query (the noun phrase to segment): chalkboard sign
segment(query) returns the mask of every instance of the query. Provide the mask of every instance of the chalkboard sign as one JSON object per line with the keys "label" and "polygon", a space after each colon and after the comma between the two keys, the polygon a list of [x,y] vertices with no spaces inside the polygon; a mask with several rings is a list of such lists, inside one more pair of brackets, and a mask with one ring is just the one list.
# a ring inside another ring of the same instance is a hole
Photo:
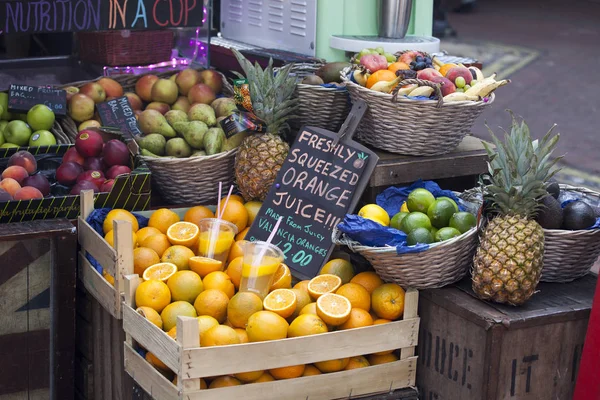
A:
{"label": "chalkboard sign", "polygon": [[126,96],[123,96],[103,103],[96,104],[97,109],[103,126],[115,128],[124,133],[128,133],[134,136],[142,135],[138,126],[134,111],[131,106]]}
{"label": "chalkboard sign", "polygon": [[158,29],[176,27],[201,27],[208,16],[203,0],[50,0],[2,0],[0,4],[0,33],[70,32],[87,31]]}
{"label": "chalkboard sign", "polygon": [[43,104],[47,106],[58,116],[65,116],[67,110],[66,91],[44,87],[36,87],[24,85],[11,84],[9,90],[8,108],[10,112],[21,113],[27,113],[34,105]]}
{"label": "chalkboard sign", "polygon": [[282,216],[282,222],[272,242],[282,250],[285,256],[285,263],[294,271],[294,275],[304,280],[315,276],[333,249],[331,236],[333,228],[342,221],[345,215],[354,209],[376,165],[378,158],[372,151],[348,138],[342,139],[337,143],[337,134],[323,129],[304,127],[298,135],[270,191],[246,236],[248,241],[266,240],[273,229],[278,218]]}

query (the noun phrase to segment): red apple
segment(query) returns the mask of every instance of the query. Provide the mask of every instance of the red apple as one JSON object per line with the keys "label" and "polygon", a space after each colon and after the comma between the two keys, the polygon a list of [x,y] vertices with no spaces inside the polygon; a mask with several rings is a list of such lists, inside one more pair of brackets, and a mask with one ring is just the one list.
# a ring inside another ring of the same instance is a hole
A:
{"label": "red apple", "polygon": [[83,172],[79,174],[76,181],[80,182],[83,180],[87,180],[92,182],[98,187],[100,187],[104,182],[106,180],[104,175],[101,171],[93,170],[89,170]]}
{"label": "red apple", "polygon": [[107,170],[106,175],[105,175],[107,179],[115,179],[118,175],[127,174],[131,173],[131,169],[129,167],[122,165],[114,165]]}
{"label": "red apple", "polygon": [[104,181],[100,188],[100,192],[110,192],[112,189],[114,185],[114,179],[111,179]]}

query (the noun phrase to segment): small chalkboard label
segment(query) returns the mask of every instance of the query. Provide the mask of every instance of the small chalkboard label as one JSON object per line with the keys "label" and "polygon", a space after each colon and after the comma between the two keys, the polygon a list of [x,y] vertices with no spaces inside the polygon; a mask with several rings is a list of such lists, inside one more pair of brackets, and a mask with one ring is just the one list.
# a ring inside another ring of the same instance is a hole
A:
{"label": "small chalkboard label", "polygon": [[38,87],[23,85],[11,84],[9,90],[8,108],[10,112],[21,113],[27,113],[34,105],[43,104],[47,106],[58,116],[66,116],[67,108],[66,91],[44,87]]}
{"label": "small chalkboard label", "polygon": [[376,165],[378,158],[372,151],[348,138],[339,139],[337,135],[327,130],[309,127],[305,127],[298,135],[272,187],[246,237],[250,241],[267,239],[278,218],[282,216],[282,222],[272,242],[282,250],[285,256],[285,263],[294,271],[294,275],[304,280],[315,276],[333,249],[333,245],[331,236],[333,228],[342,221],[345,215],[354,209]]}
{"label": "small chalkboard label", "polygon": [[124,96],[102,103],[96,105],[103,127],[110,127],[118,129],[123,133],[127,133],[133,136],[141,135],[141,132],[138,126],[135,114],[126,96]]}

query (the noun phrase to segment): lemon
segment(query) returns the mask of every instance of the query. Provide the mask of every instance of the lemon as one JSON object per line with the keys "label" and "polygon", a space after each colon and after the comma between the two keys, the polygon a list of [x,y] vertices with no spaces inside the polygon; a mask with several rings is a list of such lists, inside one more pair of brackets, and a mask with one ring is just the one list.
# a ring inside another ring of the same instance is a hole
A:
{"label": "lemon", "polygon": [[402,204],[400,211],[401,212],[409,213],[409,209],[408,209],[406,201]]}
{"label": "lemon", "polygon": [[381,207],[376,204],[367,204],[360,209],[358,215],[366,219],[369,219],[378,223],[384,226],[388,226],[390,222],[389,216],[385,210]]}

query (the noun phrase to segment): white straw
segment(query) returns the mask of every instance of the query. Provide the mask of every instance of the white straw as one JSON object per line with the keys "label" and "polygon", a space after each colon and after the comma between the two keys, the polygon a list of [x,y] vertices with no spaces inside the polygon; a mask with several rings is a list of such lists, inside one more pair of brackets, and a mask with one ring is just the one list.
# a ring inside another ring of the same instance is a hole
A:
{"label": "white straw", "polygon": [[[258,256],[258,257],[254,258],[252,265],[253,266],[255,267],[259,265],[264,257],[266,252],[267,252],[268,246],[264,246]],[[279,217],[271,233],[266,242],[266,243],[270,244],[276,234],[283,217]]]}
{"label": "white straw", "polygon": [[220,206],[220,201],[222,190],[222,182],[219,182],[219,187],[217,203],[217,210],[216,215],[217,219],[220,219],[220,213],[221,215]]}
{"label": "white straw", "polygon": [[220,212],[219,219],[222,219],[222,217],[224,213],[233,190],[233,185],[231,185],[227,196],[225,200],[223,208]]}

